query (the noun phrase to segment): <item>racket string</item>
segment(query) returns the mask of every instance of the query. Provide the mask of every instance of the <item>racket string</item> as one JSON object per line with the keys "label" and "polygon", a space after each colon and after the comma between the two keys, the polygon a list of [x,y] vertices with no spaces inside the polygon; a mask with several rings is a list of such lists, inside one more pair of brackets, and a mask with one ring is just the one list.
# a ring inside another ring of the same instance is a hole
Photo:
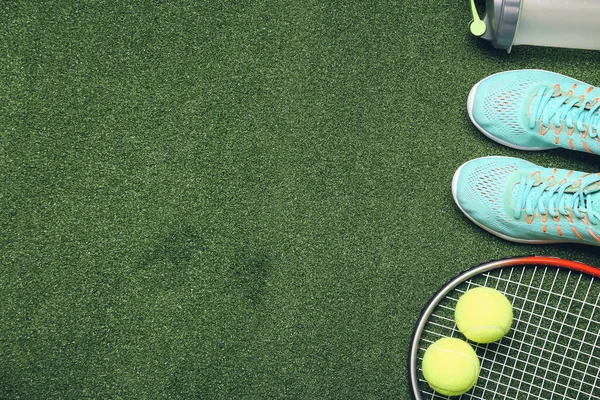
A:
{"label": "racket string", "polygon": [[[441,337],[462,337],[455,324],[453,312],[459,297],[472,287],[481,286],[493,287],[507,294],[513,304],[515,315],[513,326],[508,335],[499,342],[486,345],[474,345],[482,360],[480,378],[475,388],[460,398],[465,399],[573,399],[600,398],[600,389],[597,385],[600,373],[600,355],[598,341],[600,326],[598,311],[600,294],[597,280],[590,276],[553,267],[538,266],[526,267],[515,266],[487,272],[472,278],[452,290],[436,307],[423,330],[419,351],[419,365],[426,347]],[[421,390],[433,399],[445,399],[432,392],[420,375]]]}

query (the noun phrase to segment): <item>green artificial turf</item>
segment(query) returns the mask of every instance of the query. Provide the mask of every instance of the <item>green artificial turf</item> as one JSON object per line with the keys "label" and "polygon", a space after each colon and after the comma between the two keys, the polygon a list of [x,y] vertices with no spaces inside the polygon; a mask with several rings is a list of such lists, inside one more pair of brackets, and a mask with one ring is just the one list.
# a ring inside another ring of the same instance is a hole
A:
{"label": "green artificial turf", "polygon": [[102,1],[5,1],[0,4],[0,375],[0,399],[409,399],[406,365],[409,339],[420,310],[440,285],[463,269],[491,259],[528,254],[561,256],[600,266],[599,253],[593,248],[573,245],[529,246],[504,242],[470,223],[453,204],[449,183],[457,166],[474,157],[499,154],[523,157],[543,165],[592,171],[598,166],[594,156],[562,150],[529,154],[500,146],[479,134],[466,116],[466,95],[473,84],[491,73],[518,68],[547,68],[600,86],[599,52],[515,46],[510,55],[468,35],[469,5],[452,0],[398,1]]}

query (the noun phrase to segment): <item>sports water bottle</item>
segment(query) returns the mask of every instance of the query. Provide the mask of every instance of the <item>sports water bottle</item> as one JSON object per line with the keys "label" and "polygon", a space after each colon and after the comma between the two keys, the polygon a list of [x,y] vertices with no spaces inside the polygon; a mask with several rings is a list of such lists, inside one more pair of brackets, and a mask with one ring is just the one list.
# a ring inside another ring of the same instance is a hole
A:
{"label": "sports water bottle", "polygon": [[491,42],[494,47],[510,51],[513,45],[530,45],[586,49],[600,49],[600,0],[486,0],[486,11],[483,20],[480,19],[475,8],[474,0],[470,0],[473,17],[470,27],[471,33]]}

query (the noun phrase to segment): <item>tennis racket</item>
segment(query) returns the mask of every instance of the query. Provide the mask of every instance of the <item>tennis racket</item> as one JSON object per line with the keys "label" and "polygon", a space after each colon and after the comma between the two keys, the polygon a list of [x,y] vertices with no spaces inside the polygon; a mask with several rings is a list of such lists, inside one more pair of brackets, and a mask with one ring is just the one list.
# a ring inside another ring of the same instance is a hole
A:
{"label": "tennis racket", "polygon": [[532,256],[494,261],[477,266],[458,275],[437,292],[422,312],[416,325],[411,342],[409,358],[409,372],[413,395],[417,400],[448,399],[432,390],[423,378],[421,363],[425,351],[429,345],[442,337],[465,338],[457,329],[454,319],[454,309],[459,297],[468,290],[480,286],[492,287],[504,293],[513,305],[514,319],[510,332],[498,342],[487,344],[470,343],[476,351],[481,363],[480,375],[474,388],[456,399],[509,400],[600,399],[600,270],[582,263],[549,257]]}

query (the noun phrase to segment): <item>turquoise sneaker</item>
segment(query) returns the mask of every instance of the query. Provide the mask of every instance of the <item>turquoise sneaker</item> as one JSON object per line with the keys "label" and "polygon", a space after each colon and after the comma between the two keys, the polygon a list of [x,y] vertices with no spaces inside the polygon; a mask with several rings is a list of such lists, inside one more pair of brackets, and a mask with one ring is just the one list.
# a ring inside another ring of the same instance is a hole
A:
{"label": "turquoise sneaker", "polygon": [[524,243],[545,243],[568,242],[581,243],[600,246],[600,173],[593,174],[568,170],[545,168],[521,159],[508,157],[483,157],[466,162],[455,172],[452,184],[452,191],[455,202],[464,214],[476,224],[488,231],[506,240]]}
{"label": "turquoise sneaker", "polygon": [[470,118],[477,128],[488,137],[504,145],[522,150],[543,150],[561,147],[600,155],[600,140],[598,133],[600,122],[600,89],[585,83],[563,75],[541,70],[515,70],[495,74],[483,79],[472,88],[468,97],[467,107]]}

